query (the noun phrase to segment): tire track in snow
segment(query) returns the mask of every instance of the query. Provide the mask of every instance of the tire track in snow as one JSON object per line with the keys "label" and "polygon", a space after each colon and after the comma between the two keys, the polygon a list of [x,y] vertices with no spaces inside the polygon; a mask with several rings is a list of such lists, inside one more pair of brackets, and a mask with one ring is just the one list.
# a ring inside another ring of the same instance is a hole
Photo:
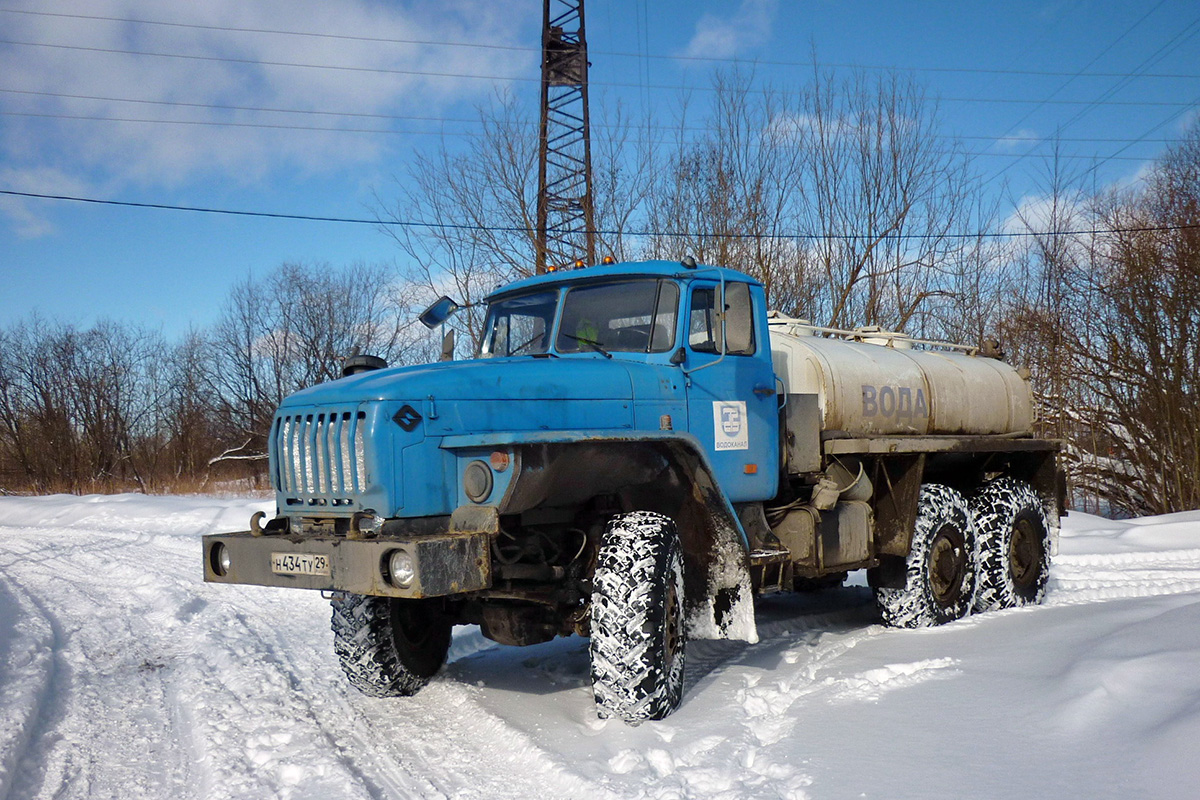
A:
{"label": "tire track in snow", "polygon": [[26,758],[32,743],[41,735],[45,706],[49,703],[56,670],[56,633],[51,623],[25,593],[0,575],[0,642],[7,645],[0,655],[0,685],[4,685],[4,700],[0,710],[0,800],[15,797],[14,786],[23,775]]}
{"label": "tire track in snow", "polygon": [[[401,760],[383,759],[360,755],[360,750],[369,755],[379,743],[363,733],[352,722],[348,727],[344,721],[357,719],[360,715],[336,692],[320,693],[320,681],[315,681],[314,670],[302,668],[294,657],[299,649],[317,643],[309,640],[295,642],[284,639],[277,625],[266,624],[256,615],[231,607],[231,613],[245,630],[254,633],[265,652],[266,660],[276,665],[287,680],[291,691],[322,738],[324,745],[362,785],[365,791],[376,800],[419,792],[422,797],[443,796],[426,777],[411,769]],[[346,746],[345,739],[358,743],[359,747]],[[334,735],[338,727],[345,736]]]}
{"label": "tire track in snow", "polygon": [[[328,647],[327,610],[297,626],[296,595],[279,591],[206,586],[200,581],[196,564],[200,547],[173,536],[147,560],[145,548],[161,543],[145,533],[42,528],[5,531],[3,561],[29,584],[56,596],[74,594],[64,618],[78,662],[93,660],[104,638],[117,650],[144,660],[167,702],[160,719],[176,732],[163,738],[173,744],[174,758],[202,769],[193,782],[199,796],[255,796],[255,786],[286,797],[297,765],[288,763],[297,741],[339,760],[342,772],[368,796],[497,797],[497,775],[509,775],[507,797],[535,796],[549,784],[572,794],[595,795],[600,787],[576,777],[502,721],[467,701],[474,689],[447,682],[410,701],[376,701],[350,697]],[[78,714],[79,693],[62,691],[67,709],[38,738],[77,741],[80,728],[103,740],[102,714]],[[44,770],[54,772],[67,796],[85,795],[86,765],[64,764],[66,750],[50,741],[33,747]],[[216,658],[232,670],[254,674],[270,690],[237,695],[206,674]],[[139,594],[150,597],[149,616],[195,618],[195,630],[172,642],[130,598]],[[264,782],[229,782],[230,770],[216,767],[230,750],[235,762],[246,763],[241,775],[277,769],[290,775]],[[285,695],[283,715],[302,734],[291,739],[278,709],[263,716],[269,693]],[[104,635],[87,632],[85,607],[105,608]],[[420,706],[405,725],[397,723],[395,704],[414,701]],[[212,645],[212,632],[230,630],[239,634]],[[233,731],[232,717],[254,721],[246,730]],[[278,623],[299,628],[299,636],[284,636]],[[147,760],[162,762],[169,754],[161,751]],[[274,591],[281,599],[262,603]],[[344,784],[339,795],[354,793]]]}
{"label": "tire track in snow", "polygon": [[[5,550],[18,556],[7,563],[6,572],[17,582],[36,613],[46,620],[53,634],[49,649],[53,667],[35,730],[28,740],[18,774],[18,797],[73,797],[116,792],[125,797],[158,796],[166,785],[188,786],[190,759],[181,757],[173,745],[176,735],[164,702],[165,688],[158,672],[168,666],[164,660],[151,658],[144,641],[136,635],[140,617],[123,606],[135,602],[146,583],[121,579],[129,568],[122,560],[102,557],[95,543],[81,541],[78,532],[64,532],[29,543],[3,530]],[[120,743],[112,750],[98,753],[94,746],[101,739]],[[123,603],[113,603],[113,595],[122,597]]]}
{"label": "tire track in snow", "polygon": [[1100,602],[1108,600],[1176,594],[1200,591],[1200,549],[1170,551],[1059,555],[1053,560],[1046,605],[1069,605]]}
{"label": "tire track in snow", "polygon": [[355,742],[355,747],[340,746],[363,775],[394,792],[379,797],[408,796],[414,783],[422,785],[421,797],[480,798],[563,796],[602,797],[603,789],[577,775],[555,757],[478,702],[479,688],[456,681],[444,672],[412,698],[374,699],[359,695],[344,680],[333,656],[329,636],[323,636],[319,643],[308,641],[296,649],[309,657],[290,668],[299,682],[298,690],[308,694],[310,711],[335,742]]}
{"label": "tire track in snow", "polygon": [[[687,693],[678,717],[636,729],[594,719],[587,696],[587,675],[577,647],[550,648],[535,658],[513,658],[470,635],[457,642],[456,662],[414,699],[378,700],[358,696],[343,680],[330,651],[327,607],[308,592],[205,585],[200,580],[198,531],[212,529],[230,514],[211,507],[151,518],[142,508],[123,525],[118,506],[72,522],[78,503],[57,515],[66,526],[0,527],[0,573],[1,612],[12,606],[44,637],[38,650],[63,669],[63,712],[47,701],[24,704],[38,710],[36,739],[21,750],[29,781],[10,791],[0,772],[0,800],[60,790],[64,797],[105,796],[113,777],[90,757],[114,755],[107,742],[79,745],[73,761],[63,754],[71,736],[92,731],[98,740],[144,729],[84,719],[91,711],[128,708],[109,698],[125,680],[142,681],[131,690],[153,696],[148,719],[162,726],[163,745],[140,754],[145,769],[121,797],[422,797],[675,796],[806,796],[805,761],[791,754],[810,710],[832,704],[872,702],[889,692],[957,673],[954,661],[940,657],[894,664],[849,654],[874,637],[907,637],[913,633],[880,628],[869,590],[857,586],[816,595],[770,598],[759,603],[760,644],[694,641],[688,651]],[[1200,549],[1060,556],[1054,560],[1048,605],[1083,604],[1112,599],[1200,591]],[[8,664],[23,640],[0,620],[0,636],[14,643],[0,655],[0,686],[14,687]],[[480,689],[470,682],[505,670],[512,675]],[[51,679],[47,670],[30,666],[22,672],[37,684]],[[79,683],[92,674],[105,681],[93,697]],[[16,751],[0,727],[0,759]],[[47,619],[20,592],[27,590],[46,606]],[[558,687],[545,696],[538,683],[548,677]],[[12,718],[28,725],[32,718],[23,711]],[[986,626],[990,614],[964,623]],[[61,626],[56,646],[50,621]]]}

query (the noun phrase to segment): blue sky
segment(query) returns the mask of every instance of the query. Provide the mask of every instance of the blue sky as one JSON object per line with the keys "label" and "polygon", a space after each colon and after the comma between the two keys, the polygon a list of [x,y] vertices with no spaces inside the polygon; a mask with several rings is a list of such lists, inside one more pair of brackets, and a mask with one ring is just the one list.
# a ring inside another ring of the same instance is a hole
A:
{"label": "blue sky", "polygon": [[[256,0],[209,0],[202,4],[169,4],[147,0],[0,0],[0,190],[150,203],[358,218],[374,216],[375,197],[392,198],[415,152],[432,150],[444,129],[453,143],[470,132],[474,106],[505,90],[536,99],[541,3],[536,0]],[[813,52],[822,63],[908,69],[940,103],[943,135],[961,138],[1006,209],[1037,205],[1038,178],[1056,132],[1062,153],[1107,158],[1096,170],[1100,184],[1127,183],[1196,117],[1200,104],[1200,7],[1192,0],[1149,2],[849,2],[589,0],[587,8],[594,123],[601,103],[667,108],[686,86],[701,110],[712,69],[735,58],[754,63],[755,78],[785,90],[805,84]],[[372,226],[244,218],[0,196],[0,326],[32,312],[85,326],[104,316],[160,327],[169,337],[212,322],[231,284],[286,262],[403,262],[392,241]],[[387,128],[389,134],[295,128]],[[278,31],[328,34],[324,37],[285,35]]]}

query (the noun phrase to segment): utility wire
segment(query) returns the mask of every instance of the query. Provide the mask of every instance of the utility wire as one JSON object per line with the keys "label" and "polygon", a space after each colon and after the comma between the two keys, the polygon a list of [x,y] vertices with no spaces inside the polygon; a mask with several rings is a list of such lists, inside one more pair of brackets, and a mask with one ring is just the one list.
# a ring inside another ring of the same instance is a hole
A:
{"label": "utility wire", "polygon": [[[1186,26],[1139,63],[1132,73],[1119,79],[1094,102],[1080,109],[1065,122],[1058,127],[1058,131],[1064,130],[1078,121],[1104,101],[1111,99],[1118,91],[1128,85],[1144,70],[1151,68],[1177,49],[1195,34],[1200,27],[1200,16]],[[1019,158],[985,181],[985,185],[990,183],[1004,173],[1010,171],[1022,160],[1037,150],[1037,145],[1025,151]],[[1093,171],[1106,161],[1117,159],[1117,153],[1112,156],[1094,165]],[[1118,153],[1125,152],[1134,142],[1121,149]],[[1159,125],[1152,129],[1146,136],[1163,126]],[[1136,27],[1146,17],[1144,16],[1133,26]],[[1151,11],[1158,9],[1157,4]],[[1034,112],[1030,111],[1026,118]]]}
{"label": "utility wire", "polygon": [[[397,69],[393,68],[309,64],[300,62],[289,62],[230,57],[171,53],[33,42],[0,39],[0,44],[58,49],[109,54],[128,55],[251,65],[357,72],[382,74],[481,80],[508,80],[530,82],[539,82],[541,78],[521,77],[504,77],[489,75]],[[605,85],[628,88],[629,84],[614,83]],[[667,86],[651,88],[677,88]]]}
{"label": "utility wire", "polygon": [[[667,231],[634,231],[596,230],[591,233],[601,235],[652,236],[671,238],[711,238],[773,240],[832,240],[847,241],[865,239],[904,240],[1004,238],[1079,236],[1147,232],[1168,232],[1200,228],[1199,224],[1085,229],[1066,231],[987,231],[957,234],[825,234],[803,233],[778,234],[722,233],[679,233]],[[260,218],[434,229],[518,233],[531,230],[523,226],[493,226],[477,224],[440,223],[294,214],[111,200],[0,189],[0,195],[136,208],[179,211]]]}
{"label": "utility wire", "polygon": [[[1130,73],[1100,72],[1088,73],[1033,70],[945,67],[927,67],[875,65],[869,64],[732,58],[728,57],[667,55],[631,52],[593,50],[589,48],[590,55],[659,60],[713,62],[765,66],[804,67],[822,66],[835,68],[892,71],[982,74],[1058,77],[1126,77]],[[208,25],[95,15],[75,14],[0,8],[0,13],[101,21],[107,21],[213,31],[293,36],[380,43],[456,47],[497,50],[540,54],[540,48],[479,43],[380,37],[258,28]],[[1146,73],[1136,77],[1172,79],[1191,79],[1200,78],[1199,74],[1161,73]]]}
{"label": "utility wire", "polygon": [[[0,88],[0,93],[61,99],[68,99],[226,111],[242,111],[360,118],[471,124],[479,123],[479,118],[435,117],[378,113],[273,107],[130,98],[99,95],[88,95],[5,88]],[[1096,101],[1078,100],[1041,101],[1027,99],[953,98],[938,98],[942,102],[1005,103],[1032,103],[1049,102],[1065,105],[1090,105]],[[1191,109],[1197,104],[1183,101],[1108,101],[1104,105],[1150,107],[1169,107]],[[1000,136],[959,137],[947,136],[941,138],[972,138],[1019,141],[1030,137],[1008,136],[1011,130]],[[684,126],[682,130],[695,131],[707,131],[713,128],[701,126]],[[651,129],[676,131],[682,129],[675,126],[652,126]],[[591,127],[622,127],[617,125],[593,122]]]}
{"label": "utility wire", "polygon": [[[366,67],[312,64],[300,62],[287,62],[231,57],[108,48],[0,39],[0,44],[102,53],[252,65],[312,69],[479,80],[507,80],[525,82],[540,82],[540,77],[510,77],[465,73],[450,73],[377,67]],[[955,68],[906,68],[905,71],[961,72],[968,73],[989,73],[995,70]],[[1183,79],[1198,79],[1200,74],[1162,74],[1142,73],[1133,77],[1149,77]],[[635,89],[642,88],[643,84],[604,81],[589,81],[595,85]],[[899,69],[877,66],[824,63],[815,66],[871,69],[876,70]],[[679,91],[683,87],[676,85],[644,84],[645,89]],[[1007,70],[1005,74],[1028,75],[1059,75],[1072,73],[1038,72]],[[1129,73],[1090,73],[1089,77],[1106,77],[1129,78]],[[743,62],[752,65],[772,65],[767,61]],[[698,86],[692,90],[713,91],[712,87]]]}
{"label": "utility wire", "polygon": [[[0,116],[159,125],[171,125],[259,129],[406,136],[450,136],[476,139],[485,136],[481,131],[405,130],[390,128],[363,128],[275,123],[258,123],[216,120],[176,120],[67,114],[43,112],[0,111]],[[1139,143],[1174,143],[1179,139],[1147,139],[1147,135],[1134,139],[1112,138],[1080,138],[1059,140],[1083,143],[1126,143],[1130,146]],[[962,155],[1022,159],[1028,154],[982,151],[959,151]],[[979,136],[939,136],[938,138],[990,141],[995,141],[995,137]],[[673,139],[638,139],[629,140],[645,144],[673,144]],[[1061,154],[1061,158],[1088,159],[1100,158],[1099,154]],[[1114,154],[1106,159],[1145,161],[1144,158],[1124,157]],[[710,128],[686,128],[698,132],[712,131]],[[700,140],[690,140],[684,143],[696,143]],[[1022,141],[1011,136],[1010,140]]]}
{"label": "utility wire", "polygon": [[[359,128],[246,122],[223,120],[193,120],[146,118],[134,118],[49,112],[0,110],[0,116],[9,116],[94,121],[216,126],[387,134],[428,134],[471,137],[483,136],[483,132],[467,131],[446,131],[438,130],[408,131],[389,128]],[[234,106],[199,106],[203,108],[304,114],[311,113],[322,115],[446,123],[474,124],[479,121],[471,119],[372,114],[346,114],[330,112],[238,107]],[[1086,143],[1175,143],[1179,138],[1149,139],[1143,136],[1135,138],[1105,137],[1070,137],[1054,138],[1055,142]],[[1029,136],[1012,136],[931,134],[934,138],[954,140],[997,142],[1043,142],[1045,137]],[[711,133],[719,130],[706,126],[687,126],[679,128],[652,125],[648,130],[672,132],[681,130],[696,133]],[[516,127],[535,127],[536,123],[530,122]],[[614,125],[598,125],[602,128],[621,127]],[[659,143],[667,140],[638,140]],[[1197,104],[1186,104],[1189,109]],[[995,155],[1018,155],[999,153]]]}
{"label": "utility wire", "polygon": [[1076,73],[1060,84],[1058,88],[1054,90],[1046,101],[1041,101],[1010,126],[1004,135],[1012,133],[1050,100],[1081,76],[1101,58],[1123,40],[1164,4],[1167,0],[1158,0],[1160,1],[1146,12]]}
{"label": "utility wire", "polygon": [[[1100,160],[1095,166],[1098,167],[1108,161],[1122,158],[1121,154],[1137,143],[1144,141],[1153,141],[1146,138],[1180,117],[1185,112],[1181,111],[1168,117],[1159,123],[1147,130],[1143,136],[1131,141],[1111,155]],[[1200,95],[1193,101],[1200,105]]]}

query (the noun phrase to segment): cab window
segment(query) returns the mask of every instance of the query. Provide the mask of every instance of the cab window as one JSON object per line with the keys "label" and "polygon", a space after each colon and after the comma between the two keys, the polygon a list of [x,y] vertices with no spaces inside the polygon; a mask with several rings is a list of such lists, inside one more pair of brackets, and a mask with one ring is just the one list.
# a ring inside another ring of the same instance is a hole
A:
{"label": "cab window", "polygon": [[557,304],[558,292],[551,290],[513,297],[498,301],[491,305],[485,325],[485,334],[481,355],[485,357],[499,357],[545,353],[549,346],[549,334]]}
{"label": "cab window", "polygon": [[570,289],[565,298],[555,346],[559,352],[580,352],[599,348],[606,352],[665,352],[674,346],[679,290],[674,282],[663,280],[638,280],[581,286]]}
{"label": "cab window", "polygon": [[[753,316],[749,284],[730,282],[725,284],[725,329],[727,340],[725,352],[730,355],[753,355],[755,351]],[[698,352],[721,353],[721,321],[716,306],[720,290],[718,286],[705,286],[692,289],[688,340],[692,349]]]}

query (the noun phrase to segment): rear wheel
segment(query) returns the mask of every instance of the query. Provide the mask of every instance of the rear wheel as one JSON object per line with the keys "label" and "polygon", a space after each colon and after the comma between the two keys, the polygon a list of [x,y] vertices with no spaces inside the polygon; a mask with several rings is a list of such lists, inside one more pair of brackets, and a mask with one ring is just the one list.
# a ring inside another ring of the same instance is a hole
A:
{"label": "rear wheel", "polygon": [[1041,500],[1029,484],[1010,478],[1002,477],[985,485],[970,502],[979,533],[980,551],[980,575],[975,607],[977,611],[1008,608],[1040,603],[1044,597],[1049,574],[1051,549],[1050,528]]}
{"label": "rear wheel", "polygon": [[632,725],[666,717],[678,706],[682,696],[684,659],[683,564],[676,528],[671,518],[650,512],[634,512],[612,518],[602,541],[594,577],[591,604],[591,672],[595,701],[602,717],[615,716]]}
{"label": "rear wheel", "polygon": [[452,624],[428,601],[412,600],[341,593],[335,593],[331,601],[332,610],[331,625],[334,635],[334,648],[347,679],[358,690],[372,697],[409,696],[422,688],[445,662],[449,648]]}
{"label": "rear wheel", "polygon": [[971,611],[976,590],[977,556],[976,531],[966,500],[959,492],[941,484],[925,484],[921,490],[917,519],[909,554],[905,561],[904,586],[899,588],[879,587],[874,590],[885,624],[897,627],[916,628],[942,624],[965,616]]}

